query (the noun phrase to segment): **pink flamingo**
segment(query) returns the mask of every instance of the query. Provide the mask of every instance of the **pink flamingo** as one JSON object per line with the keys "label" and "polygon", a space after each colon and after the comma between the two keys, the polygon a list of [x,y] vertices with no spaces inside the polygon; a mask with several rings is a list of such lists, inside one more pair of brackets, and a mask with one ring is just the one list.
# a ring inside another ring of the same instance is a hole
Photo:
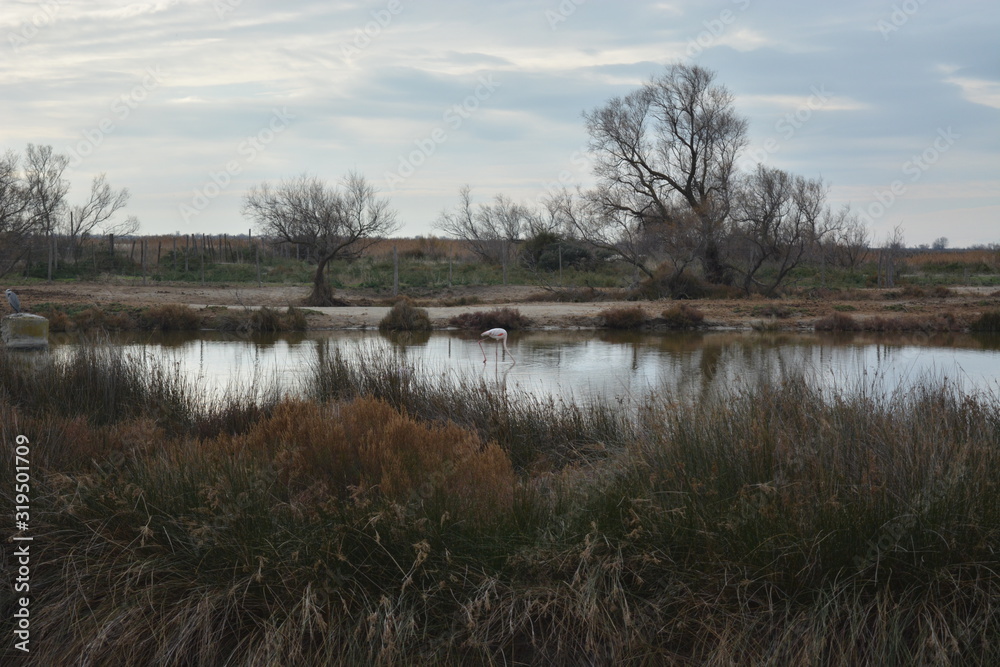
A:
{"label": "pink flamingo", "polygon": [[[485,351],[482,347],[482,337],[488,337],[496,342],[502,344],[506,354],[510,355],[512,363],[517,363],[513,356],[509,351],[507,344],[508,332],[502,328],[494,328],[481,333],[481,339],[478,341],[481,349],[484,355],[484,364],[487,360]],[[499,344],[496,351],[498,355]]]}

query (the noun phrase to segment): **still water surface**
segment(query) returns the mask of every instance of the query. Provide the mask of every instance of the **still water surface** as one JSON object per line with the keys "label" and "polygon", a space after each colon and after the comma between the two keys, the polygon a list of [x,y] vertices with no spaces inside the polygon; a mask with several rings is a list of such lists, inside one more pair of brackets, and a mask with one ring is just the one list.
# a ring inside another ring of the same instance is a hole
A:
{"label": "still water surface", "polygon": [[[775,381],[787,374],[800,374],[815,384],[850,392],[862,388],[891,392],[927,380],[947,380],[967,391],[984,391],[1000,397],[1000,337],[959,334],[925,335],[821,334],[730,332],[649,334],[565,331],[512,332],[509,347],[517,363],[512,363],[492,341],[484,341],[486,364],[475,336],[453,332],[396,336],[385,336],[373,331],[338,331],[249,337],[221,333],[128,335],[115,340],[130,354],[149,354],[211,392],[223,391],[232,384],[276,381],[282,388],[298,391],[319,359],[339,351],[342,355],[375,354],[433,375],[501,380],[508,386],[578,401],[640,398],[651,390],[691,397],[703,396],[760,380]],[[54,340],[53,353],[64,354],[80,343],[65,335]]]}

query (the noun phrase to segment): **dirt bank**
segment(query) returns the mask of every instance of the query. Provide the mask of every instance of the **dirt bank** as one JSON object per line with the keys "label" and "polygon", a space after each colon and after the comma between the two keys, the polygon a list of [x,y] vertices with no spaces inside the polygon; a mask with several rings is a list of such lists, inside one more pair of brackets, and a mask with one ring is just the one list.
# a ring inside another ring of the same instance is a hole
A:
{"label": "dirt bank", "polygon": [[[748,328],[761,321],[771,321],[785,329],[810,328],[817,319],[840,311],[856,318],[905,314],[930,317],[949,314],[961,321],[971,320],[985,310],[1000,308],[1000,292],[992,288],[979,289],[958,287],[938,296],[918,290],[852,290],[842,293],[831,291],[781,299],[752,298],[721,300],[697,300],[686,302],[703,312],[706,326]],[[303,285],[231,285],[151,284],[147,286],[106,282],[11,285],[19,295],[26,311],[42,303],[107,305],[114,303],[137,306],[176,303],[194,306],[275,307],[299,306],[310,289]],[[517,308],[538,327],[567,328],[591,328],[599,325],[599,313],[607,308],[642,306],[651,317],[678,303],[667,300],[650,302],[600,301],[573,303],[551,301],[552,295],[539,288],[527,286],[483,286],[458,288],[414,295],[415,303],[427,308],[435,327],[445,327],[450,318],[460,313],[506,306]],[[310,324],[312,328],[346,328],[375,327],[388,310],[391,299],[385,295],[359,290],[338,290],[337,296],[348,301],[352,306],[336,308],[314,308]]]}

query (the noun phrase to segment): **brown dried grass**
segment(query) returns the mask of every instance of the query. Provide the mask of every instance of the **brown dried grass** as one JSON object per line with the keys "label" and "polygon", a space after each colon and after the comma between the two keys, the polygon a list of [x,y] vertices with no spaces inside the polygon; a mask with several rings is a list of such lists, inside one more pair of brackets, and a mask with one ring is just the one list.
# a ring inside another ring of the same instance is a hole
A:
{"label": "brown dried grass", "polygon": [[362,398],[323,406],[312,402],[289,400],[278,405],[273,414],[230,443],[230,447],[268,453],[272,458],[280,481],[294,498],[327,494],[342,500],[350,496],[377,496],[397,504],[434,502],[453,516],[485,521],[510,507],[515,480],[510,458],[494,443],[483,443],[476,434],[452,423],[432,424],[418,422],[380,399]]}

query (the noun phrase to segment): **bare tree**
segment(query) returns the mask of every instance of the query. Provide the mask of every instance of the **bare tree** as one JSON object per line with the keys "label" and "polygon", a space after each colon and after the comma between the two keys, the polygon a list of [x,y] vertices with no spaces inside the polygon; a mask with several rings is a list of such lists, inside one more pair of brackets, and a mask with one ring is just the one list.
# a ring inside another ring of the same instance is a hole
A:
{"label": "bare tree", "polygon": [[[821,181],[794,176],[782,170],[758,164],[756,169],[743,177],[735,193],[732,220],[734,226],[733,243],[739,247],[734,253],[734,265],[743,276],[742,287],[747,294],[756,289],[770,296],[805,256],[809,249],[831,233],[837,219],[830,216],[825,206],[826,190]],[[758,278],[759,270],[766,265],[773,269],[766,283]]]}
{"label": "bare tree", "polygon": [[870,250],[871,240],[871,232],[859,216],[851,211],[849,207],[845,207],[836,214],[840,221],[833,239],[835,246],[835,254],[841,266],[853,271],[867,258]]}
{"label": "bare tree", "polygon": [[667,281],[680,274],[693,258],[690,236],[683,233],[693,231],[689,226],[677,229],[676,221],[684,219],[685,211],[676,212],[669,223],[661,220],[647,220],[616,207],[604,205],[600,197],[608,195],[602,185],[587,192],[564,190],[550,194],[543,201],[555,228],[564,230],[567,236],[577,238],[613,257],[632,265],[639,272],[651,278],[668,263],[672,267],[667,272]]}
{"label": "bare tree", "polygon": [[[85,204],[73,208],[61,227],[70,240],[66,257],[75,259],[78,246],[96,229],[108,223],[111,217],[126,205],[130,196],[126,188],[116,191],[107,183],[105,173],[93,178],[89,198]],[[138,228],[138,219],[131,215],[126,221],[101,230],[107,233],[134,233]]]}
{"label": "bare tree", "polygon": [[396,212],[391,208],[389,200],[378,196],[378,191],[360,174],[351,171],[338,187],[330,187],[320,179],[304,174],[274,186],[266,183],[251,188],[244,199],[243,212],[254,221],[261,233],[287,243],[301,244],[310,250],[317,262],[312,291],[306,301],[307,305],[337,305],[325,276],[327,265],[335,259],[356,257],[378,239],[392,233],[398,228]]}
{"label": "bare tree", "polygon": [[505,264],[510,260],[513,247],[527,235],[545,226],[541,216],[530,207],[514,201],[502,193],[495,196],[492,203],[473,205],[470,185],[463,185],[459,192],[460,204],[452,211],[443,211],[435,224],[438,229],[451,236],[466,241],[473,252],[485,261],[495,264]]}
{"label": "bare tree", "polygon": [[26,154],[25,177],[29,210],[33,226],[46,238],[48,250],[48,279],[51,280],[57,253],[55,232],[65,208],[65,198],[70,185],[61,177],[69,162],[68,157],[54,153],[51,146],[36,146],[28,143]]}
{"label": "bare tree", "polygon": [[478,228],[474,207],[472,202],[471,187],[466,184],[459,189],[459,203],[453,212],[442,211],[434,225],[439,230],[455,238],[465,241],[476,255],[486,260],[490,260],[489,243],[495,239],[485,237],[485,231]]}
{"label": "bare tree", "polygon": [[878,264],[878,277],[877,282],[880,287],[894,287],[897,274],[897,259],[901,257],[905,249],[904,233],[901,225],[897,225],[887,236],[879,253]]}
{"label": "bare tree", "polygon": [[640,219],[621,210],[609,207],[603,207],[593,198],[591,193],[586,197],[564,190],[547,198],[545,205],[559,221],[575,234],[597,248],[604,250],[631,264],[648,276],[652,276],[652,270],[647,263],[647,248],[644,242],[644,230]]}
{"label": "bare tree", "polygon": [[130,215],[123,220],[114,222],[107,222],[101,229],[101,234],[112,234],[116,236],[125,236],[134,234],[139,230],[141,225],[138,217],[134,215]]}
{"label": "bare tree", "polygon": [[641,226],[658,223],[663,231],[677,235],[674,246],[680,246],[679,238],[690,239],[694,230],[694,251],[709,281],[728,282],[727,268],[722,252],[735,160],[746,145],[747,122],[733,110],[733,97],[725,87],[713,83],[715,73],[695,65],[677,64],[624,98],[616,98],[585,116],[600,186],[592,200],[600,205],[609,224],[621,227],[618,214],[633,218]]}
{"label": "bare tree", "polygon": [[29,247],[29,240],[32,228],[29,212],[29,200],[26,187],[21,177],[19,156],[14,152],[9,150],[0,159],[0,276],[8,274],[25,255]]}

